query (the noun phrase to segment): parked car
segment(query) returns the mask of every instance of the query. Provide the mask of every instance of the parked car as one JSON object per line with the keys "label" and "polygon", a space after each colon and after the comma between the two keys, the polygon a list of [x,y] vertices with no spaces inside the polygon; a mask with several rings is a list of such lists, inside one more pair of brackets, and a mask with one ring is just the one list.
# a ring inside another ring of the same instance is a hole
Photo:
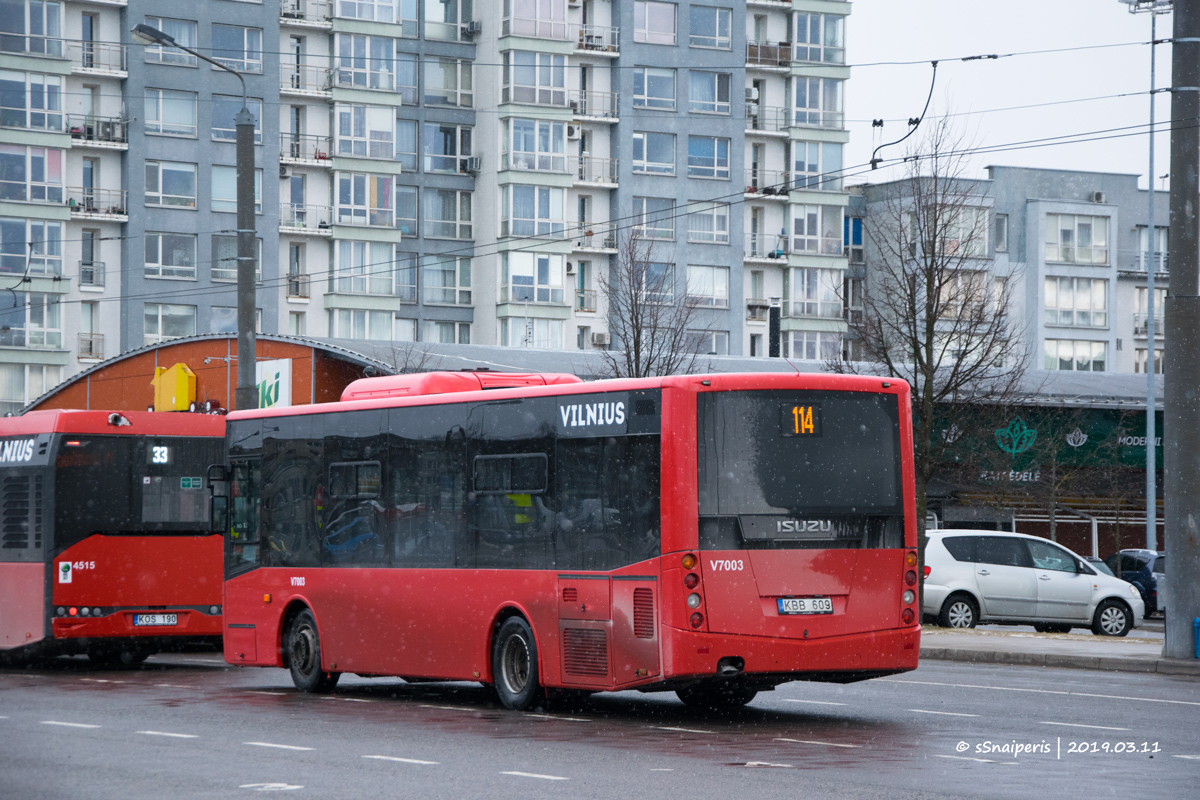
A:
{"label": "parked car", "polygon": [[1144,600],[1147,616],[1158,611],[1165,611],[1165,553],[1147,549],[1124,549],[1110,556],[1105,562],[1114,574],[1131,583],[1139,589]]}
{"label": "parked car", "polygon": [[1109,568],[1103,559],[1093,556],[1085,556],[1084,558],[1088,563],[1092,567],[1102,574],[1109,575],[1115,577],[1114,573]]}
{"label": "parked car", "polygon": [[923,613],[935,617],[944,628],[971,628],[981,622],[1008,624],[1031,624],[1040,632],[1067,632],[1073,627],[1090,627],[1095,635],[1124,636],[1140,622],[1146,610],[1139,590],[1124,580],[1100,573],[1077,554],[1047,539],[1021,534],[971,530],[938,530],[929,532],[925,558]]}

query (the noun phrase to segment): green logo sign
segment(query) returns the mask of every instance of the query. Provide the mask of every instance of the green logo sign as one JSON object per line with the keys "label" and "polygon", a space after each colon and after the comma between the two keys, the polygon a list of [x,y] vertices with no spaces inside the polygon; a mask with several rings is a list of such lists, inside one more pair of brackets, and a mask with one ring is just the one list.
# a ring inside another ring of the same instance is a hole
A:
{"label": "green logo sign", "polygon": [[1007,428],[997,429],[995,435],[997,443],[1001,450],[1010,454],[1015,455],[1028,450],[1034,443],[1037,437],[1037,430],[1028,428],[1022,418],[1018,417],[1013,420]]}
{"label": "green logo sign", "polygon": [[203,482],[201,477],[180,477],[181,485],[181,489],[203,489]]}

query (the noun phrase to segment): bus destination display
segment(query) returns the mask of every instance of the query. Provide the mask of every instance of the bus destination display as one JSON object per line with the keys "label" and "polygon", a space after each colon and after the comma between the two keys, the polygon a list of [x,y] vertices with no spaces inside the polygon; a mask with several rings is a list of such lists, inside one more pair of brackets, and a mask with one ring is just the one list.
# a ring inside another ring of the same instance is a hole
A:
{"label": "bus destination display", "polygon": [[820,403],[798,404],[785,404],[781,407],[782,415],[782,434],[786,437],[818,437],[822,435],[821,412],[821,407]]}

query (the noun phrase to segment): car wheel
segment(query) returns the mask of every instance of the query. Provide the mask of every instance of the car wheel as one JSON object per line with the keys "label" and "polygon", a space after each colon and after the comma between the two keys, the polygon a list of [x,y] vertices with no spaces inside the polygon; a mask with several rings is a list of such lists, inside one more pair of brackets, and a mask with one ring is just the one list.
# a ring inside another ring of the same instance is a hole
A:
{"label": "car wheel", "polygon": [[978,605],[971,596],[963,594],[956,594],[947,599],[938,617],[938,622],[942,627],[951,628],[974,628],[978,622],[979,612]]}
{"label": "car wheel", "polygon": [[1071,626],[1066,624],[1042,623],[1034,623],[1033,628],[1040,633],[1067,633],[1071,630]]}
{"label": "car wheel", "polygon": [[1102,602],[1096,610],[1092,626],[1093,633],[1098,636],[1126,636],[1132,626],[1132,615],[1130,609],[1122,603],[1111,598]]}
{"label": "car wheel", "polygon": [[321,671],[321,661],[320,640],[314,617],[310,610],[306,609],[298,614],[291,626],[288,638],[287,651],[292,679],[297,688],[307,693],[326,693],[335,688],[341,673]]}
{"label": "car wheel", "polygon": [[680,700],[689,706],[709,710],[725,710],[742,707],[749,703],[758,693],[756,689],[734,686],[726,684],[699,684],[676,691]]}
{"label": "car wheel", "polygon": [[542,694],[538,679],[537,645],[531,628],[524,618],[514,616],[506,620],[501,626],[494,641],[492,653],[492,669],[495,690],[503,706],[515,710],[526,710],[536,705]]}

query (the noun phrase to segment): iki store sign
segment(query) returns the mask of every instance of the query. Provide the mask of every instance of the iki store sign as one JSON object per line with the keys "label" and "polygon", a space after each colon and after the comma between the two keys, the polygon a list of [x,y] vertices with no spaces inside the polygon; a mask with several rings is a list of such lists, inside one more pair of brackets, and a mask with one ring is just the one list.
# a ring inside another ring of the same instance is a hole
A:
{"label": "iki store sign", "polygon": [[256,364],[256,382],[259,394],[259,408],[286,407],[292,405],[291,389],[292,379],[292,366],[291,359],[263,360]]}

